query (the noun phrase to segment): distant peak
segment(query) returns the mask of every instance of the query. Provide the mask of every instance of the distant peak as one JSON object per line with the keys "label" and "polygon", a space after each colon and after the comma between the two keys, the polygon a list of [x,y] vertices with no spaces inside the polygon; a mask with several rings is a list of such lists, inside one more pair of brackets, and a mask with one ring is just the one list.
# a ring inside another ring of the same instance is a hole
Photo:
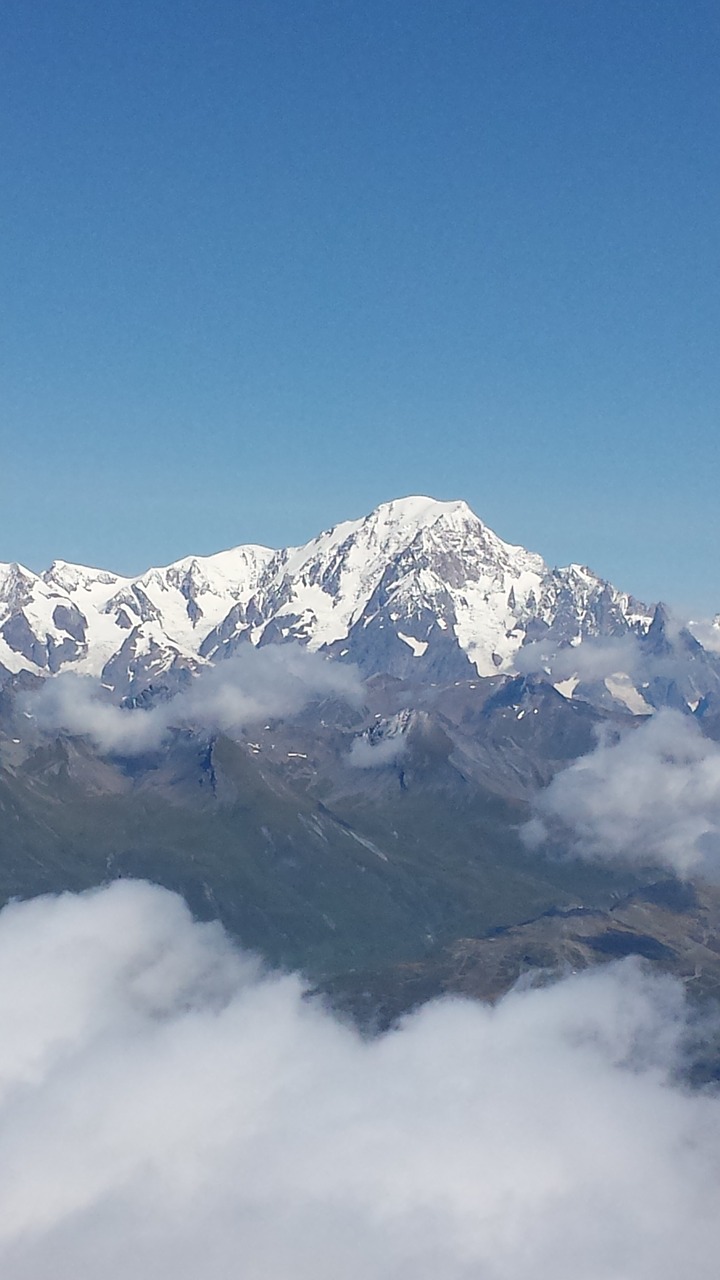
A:
{"label": "distant peak", "polygon": [[89,584],[93,583],[108,584],[120,581],[121,576],[99,568],[68,562],[62,559],[55,559],[47,570],[40,575],[45,584],[58,584],[65,589],[73,589],[82,583]]}

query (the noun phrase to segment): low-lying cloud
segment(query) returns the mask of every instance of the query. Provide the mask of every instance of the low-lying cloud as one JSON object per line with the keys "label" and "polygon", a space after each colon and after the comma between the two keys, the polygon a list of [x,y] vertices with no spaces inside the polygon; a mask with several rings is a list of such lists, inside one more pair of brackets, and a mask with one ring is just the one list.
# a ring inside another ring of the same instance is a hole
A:
{"label": "low-lying cloud", "polygon": [[[619,675],[628,678],[644,698],[647,689],[652,700],[654,686],[677,684],[676,696],[693,703],[710,689],[717,689],[720,670],[717,661],[719,627],[683,626],[682,621],[664,612],[661,636],[656,637],[657,645],[650,645],[635,633],[612,637],[590,637],[575,645],[564,643],[558,645],[551,637],[534,641],[520,648],[514,661],[519,673],[544,678],[556,684],[572,679],[581,684],[595,684]],[[615,688],[612,693],[620,702],[624,701],[621,688]],[[705,652],[695,644],[696,640],[705,646]],[[714,633],[714,643],[709,642],[711,629]]]}
{"label": "low-lying cloud", "polygon": [[561,682],[575,676],[581,681],[593,682],[605,679],[619,672],[636,676],[641,668],[642,657],[637,638],[631,635],[619,637],[587,639],[576,645],[564,644],[560,646],[540,640],[529,643],[519,650],[514,660],[519,674],[534,675],[542,674],[555,682]]}
{"label": "low-lying cloud", "polygon": [[529,845],[538,846],[551,839],[567,846],[576,855],[594,860],[666,866],[681,876],[700,874],[717,880],[720,875],[720,746],[704,737],[691,717],[663,709],[617,740],[603,740],[591,753],[579,759],[557,775],[537,799],[535,817],[523,832]]}
{"label": "low-lying cloud", "polygon": [[218,926],[196,924],[178,897],[144,883],[120,882],[98,891],[11,905],[0,914],[0,1263],[4,1280],[97,1279],[226,1280],[230,1275],[262,1280],[510,1280],[531,1274],[539,1280],[670,1280],[715,1280],[719,1251],[720,1097],[689,1091],[675,1082],[689,1021],[682,988],[671,978],[651,977],[634,961],[571,977],[549,988],[517,990],[492,1007],[449,998],[427,1006],[389,1034],[368,1041],[306,996],[300,978],[263,973],[253,960],[235,951]]}
{"label": "low-lying cloud", "polygon": [[248,645],[230,659],[200,670],[187,687],[165,701],[159,701],[148,707],[123,708],[112,702],[98,680],[66,673],[46,680],[38,692],[26,698],[26,707],[43,730],[88,736],[100,751],[135,754],[158,747],[171,729],[186,728],[230,732],[266,717],[294,715],[316,698],[340,697],[357,705],[362,699],[362,683],[356,668],[334,662],[294,644],[256,649]]}
{"label": "low-lying cloud", "polygon": [[361,769],[370,769],[387,767],[396,764],[404,755],[406,747],[406,741],[404,735],[399,733],[374,738],[366,736],[355,737],[348,754],[348,763],[353,767]]}

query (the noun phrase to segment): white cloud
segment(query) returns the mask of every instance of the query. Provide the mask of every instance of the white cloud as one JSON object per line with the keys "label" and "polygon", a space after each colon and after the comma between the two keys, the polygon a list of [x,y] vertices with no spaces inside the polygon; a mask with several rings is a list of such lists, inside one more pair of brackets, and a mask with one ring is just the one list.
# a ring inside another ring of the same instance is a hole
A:
{"label": "white cloud", "polygon": [[406,749],[406,741],[404,735],[400,733],[396,733],[372,739],[365,736],[361,736],[354,739],[348,754],[348,763],[355,768],[364,769],[378,768],[393,765],[399,761]]}
{"label": "white cloud", "polygon": [[[523,646],[519,651],[515,660],[518,671],[522,674],[543,676],[556,683],[575,677],[581,682],[595,683],[619,674],[627,675],[633,683],[641,688],[656,680],[677,681],[682,687],[697,674],[684,647],[683,633],[687,636],[688,628],[683,626],[682,621],[666,612],[664,616],[664,634],[671,647],[658,652],[648,651],[636,634],[630,633],[623,636],[588,638],[575,645],[564,643],[558,646],[552,639],[542,639]],[[712,653],[714,648],[720,648],[720,627],[702,629],[701,624],[691,624],[690,630],[707,650],[706,660],[712,668]],[[711,678],[709,668],[704,665],[699,676],[701,684]],[[710,634],[711,630],[715,632],[714,645]]]}
{"label": "white cloud", "polygon": [[553,682],[561,682],[575,675],[579,680],[592,682],[603,680],[618,672],[636,675],[641,667],[641,652],[635,636],[627,636],[602,639],[587,639],[576,645],[557,645],[540,640],[532,642],[519,650],[514,662],[520,674],[548,676]]}
{"label": "white cloud", "polygon": [[201,670],[188,687],[164,702],[156,702],[149,708],[124,709],[112,703],[99,681],[66,673],[45,680],[39,691],[28,696],[25,704],[42,729],[89,736],[100,751],[133,754],[158,747],[171,728],[190,728],[229,732],[265,717],[294,715],[315,698],[337,696],[356,704],[362,700],[362,684],[356,668],[331,661],[294,644],[256,649],[248,645],[231,658]]}
{"label": "white cloud", "polygon": [[720,614],[712,619],[702,619],[688,622],[688,627],[691,632],[707,651],[720,655]]}
{"label": "white cloud", "polygon": [[691,717],[663,709],[617,740],[603,740],[591,753],[579,759],[557,775],[536,800],[536,818],[524,829],[527,842],[537,846],[552,836],[558,837],[579,856],[600,860],[663,865],[681,875],[702,874],[716,879],[720,873],[720,747],[703,736]]}
{"label": "white cloud", "polygon": [[120,883],[93,893],[11,905],[0,914],[0,1022],[3,1032],[0,1084],[0,1264],[4,1280],[193,1279],[286,1280],[518,1280],[619,1280],[715,1280],[720,1242],[717,1191],[720,1168],[720,1098],[674,1084],[687,1018],[681,986],[669,978],[651,978],[633,961],[573,977],[548,988],[513,992],[494,1007],[449,999],[427,1006],[389,1035],[368,1041],[305,997],[299,978],[262,974],[253,961],[235,952],[217,926],[195,924],[177,897],[144,883]]}

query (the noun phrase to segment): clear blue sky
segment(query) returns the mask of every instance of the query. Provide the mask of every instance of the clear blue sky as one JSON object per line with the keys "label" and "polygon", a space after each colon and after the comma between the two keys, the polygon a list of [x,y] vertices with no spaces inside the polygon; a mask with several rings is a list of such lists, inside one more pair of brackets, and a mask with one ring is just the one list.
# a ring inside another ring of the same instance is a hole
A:
{"label": "clear blue sky", "polygon": [[715,0],[126,0],[4,0],[0,9],[1,187],[0,206],[0,557],[41,567],[57,556],[129,570],[246,541],[292,543],[393,496],[416,492],[466,499],[496,531],[561,563],[580,559],[628,589],[696,611],[720,609],[720,7]]}

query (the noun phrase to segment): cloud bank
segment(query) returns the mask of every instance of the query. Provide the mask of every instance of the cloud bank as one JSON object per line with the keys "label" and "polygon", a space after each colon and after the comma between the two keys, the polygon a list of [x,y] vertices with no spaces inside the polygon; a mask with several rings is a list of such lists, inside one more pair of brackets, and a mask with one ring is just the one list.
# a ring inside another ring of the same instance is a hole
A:
{"label": "cloud bank", "polygon": [[356,668],[336,663],[296,645],[255,648],[248,645],[228,660],[201,670],[188,687],[163,702],[156,702],[149,708],[122,708],[111,702],[99,680],[67,673],[46,680],[38,692],[28,696],[24,705],[44,731],[59,731],[90,737],[99,751],[135,754],[158,747],[172,728],[187,728],[229,732],[267,717],[294,715],[318,697],[341,697],[357,705],[362,699],[362,683]]}
{"label": "cloud bank", "polygon": [[523,832],[530,846],[538,846],[553,837],[562,841],[578,856],[601,861],[662,865],[682,876],[700,874],[717,880],[720,875],[720,746],[704,737],[691,717],[668,709],[656,713],[638,728],[615,741],[602,741],[593,752],[579,759],[557,775],[536,800],[536,815]]}
{"label": "cloud bank", "polygon": [[375,738],[366,736],[361,736],[354,739],[348,754],[348,763],[353,767],[361,769],[371,769],[387,767],[396,764],[405,755],[406,743],[405,736],[401,732]]}
{"label": "cloud bank", "polygon": [[305,996],[298,977],[264,974],[253,960],[235,951],[218,926],[195,924],[177,896],[143,883],[119,882],[103,890],[11,905],[0,914],[0,1263],[4,1280],[193,1279],[291,1280],[513,1280],[529,1274],[540,1280],[668,1280],[716,1280],[720,1233],[716,1199],[720,1164],[720,1098],[674,1084],[688,1023],[682,988],[670,978],[651,977],[633,961],[579,975],[547,988],[514,991],[493,1008],[455,999],[433,1003],[381,1038],[367,1041]]}

